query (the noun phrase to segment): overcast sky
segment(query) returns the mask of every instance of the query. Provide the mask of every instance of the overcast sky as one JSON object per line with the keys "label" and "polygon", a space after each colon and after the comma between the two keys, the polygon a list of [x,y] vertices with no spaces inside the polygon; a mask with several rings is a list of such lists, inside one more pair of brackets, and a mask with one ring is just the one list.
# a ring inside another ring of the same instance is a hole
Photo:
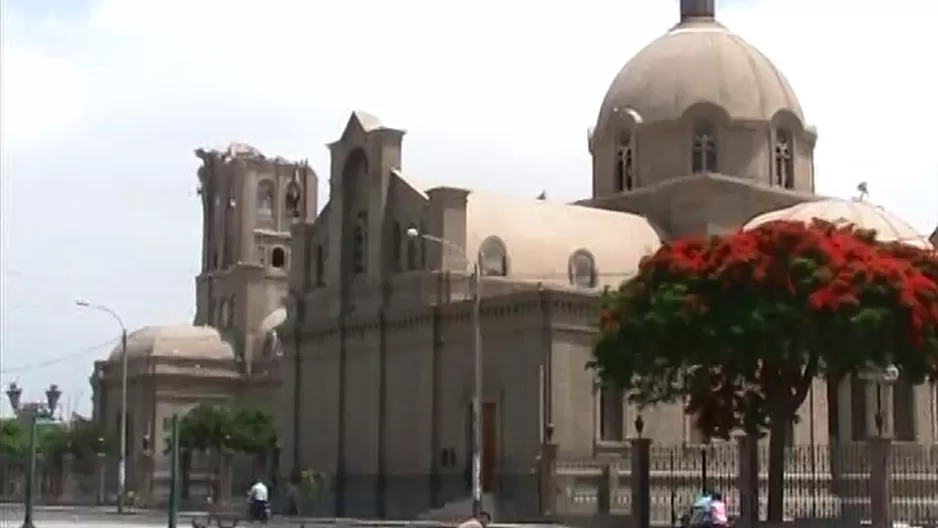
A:
{"label": "overcast sky", "polygon": [[[194,313],[194,276],[198,270],[201,214],[196,192],[196,146],[221,147],[232,141],[249,142],[266,153],[309,159],[320,175],[321,204],[327,195],[328,159],[325,143],[338,138],[351,110],[365,110],[407,131],[403,168],[419,180],[486,188],[531,197],[546,189],[550,199],[573,200],[590,194],[590,166],[586,137],[610,81],[630,56],[676,21],[678,0],[580,0],[576,2],[409,0],[3,0],[2,37],[2,383],[20,380],[28,398],[40,398],[49,382],[63,386],[63,403],[88,411],[90,362],[107,355],[111,347],[79,352],[116,337],[117,325],[103,314],[77,310],[72,301],[79,296],[117,309],[129,327],[190,322]],[[933,124],[938,121],[936,66],[938,3],[919,0],[718,0],[721,20],[772,58],[799,94],[808,120],[820,130],[816,158],[817,189],[821,194],[849,197],[859,182],[868,181],[872,199],[901,215],[924,233],[938,224],[938,161]]]}

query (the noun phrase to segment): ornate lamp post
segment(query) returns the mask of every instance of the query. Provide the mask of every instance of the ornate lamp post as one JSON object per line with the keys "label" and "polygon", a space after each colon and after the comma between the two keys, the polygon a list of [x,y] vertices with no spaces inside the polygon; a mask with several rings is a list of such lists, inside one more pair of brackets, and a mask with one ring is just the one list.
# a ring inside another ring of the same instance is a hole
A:
{"label": "ornate lamp post", "polygon": [[47,420],[53,416],[59,400],[61,396],[61,392],[55,384],[50,385],[45,394],[47,398],[45,409],[39,404],[22,405],[22,390],[17,383],[11,383],[6,392],[10,404],[17,416],[29,419],[29,431],[28,465],[27,476],[24,489],[24,516],[22,528],[34,528],[33,519],[33,496],[37,470],[36,464],[37,446],[37,430],[40,420]]}
{"label": "ornate lamp post", "polygon": [[11,406],[15,414],[19,413],[22,394],[22,390],[16,382],[11,382],[6,391],[7,396]]}

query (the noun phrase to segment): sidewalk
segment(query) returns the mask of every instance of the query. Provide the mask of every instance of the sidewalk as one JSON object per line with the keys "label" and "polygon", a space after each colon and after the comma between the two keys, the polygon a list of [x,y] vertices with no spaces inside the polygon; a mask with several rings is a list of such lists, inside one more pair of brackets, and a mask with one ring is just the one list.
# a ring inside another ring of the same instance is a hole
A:
{"label": "sidewalk", "polygon": [[[123,526],[127,527],[164,525],[168,514],[166,510],[140,510],[130,513],[118,514],[114,506],[34,506],[34,514],[38,520],[43,520],[42,527],[47,526],[47,521],[69,524],[73,526],[93,525],[96,521],[101,526]],[[458,523],[424,520],[384,520],[345,518],[318,518],[275,516],[268,526],[291,527],[303,525],[310,527],[318,526],[323,527],[351,528],[355,527],[368,528],[386,527],[391,528],[454,528]],[[22,519],[24,510],[22,504],[0,503],[0,526],[6,528],[7,523]],[[179,511],[178,520],[179,526],[190,526],[193,518],[205,516],[207,511]],[[536,524],[492,523],[491,528],[557,528],[553,525]]]}

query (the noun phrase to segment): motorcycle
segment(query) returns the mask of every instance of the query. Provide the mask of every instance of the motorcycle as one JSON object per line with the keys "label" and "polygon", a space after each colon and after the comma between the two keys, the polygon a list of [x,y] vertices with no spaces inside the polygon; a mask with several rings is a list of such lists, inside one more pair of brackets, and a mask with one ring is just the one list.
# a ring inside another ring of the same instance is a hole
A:
{"label": "motorcycle", "polygon": [[250,500],[248,502],[248,519],[253,522],[257,522],[266,523],[270,521],[272,516],[270,501],[265,501],[260,503]]}

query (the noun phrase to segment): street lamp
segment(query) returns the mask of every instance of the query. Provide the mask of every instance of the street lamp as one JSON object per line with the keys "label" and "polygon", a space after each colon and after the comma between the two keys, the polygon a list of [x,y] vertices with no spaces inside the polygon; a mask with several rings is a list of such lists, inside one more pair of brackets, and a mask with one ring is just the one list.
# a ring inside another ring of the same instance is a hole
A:
{"label": "street lamp", "polygon": [[46,393],[46,413],[42,409],[41,404],[32,404],[23,406],[21,401],[22,390],[17,383],[11,383],[6,392],[11,406],[16,414],[21,417],[28,417],[30,426],[29,436],[27,477],[24,492],[24,515],[22,528],[34,528],[33,520],[33,494],[37,470],[36,463],[38,434],[37,429],[40,420],[47,422],[54,412],[61,394],[57,385],[51,384]]}
{"label": "street lamp", "polygon": [[436,243],[452,250],[464,260],[471,275],[472,319],[473,330],[474,388],[472,402],[472,425],[473,429],[472,444],[472,506],[473,516],[478,519],[482,514],[481,450],[482,440],[482,421],[481,414],[483,383],[480,321],[481,285],[481,279],[479,259],[470,259],[463,249],[448,240],[421,232],[415,227],[409,227],[406,235],[411,238],[419,238]]}
{"label": "street lamp", "polygon": [[120,436],[118,472],[118,494],[117,505],[118,513],[123,513],[123,503],[125,490],[126,474],[127,430],[127,367],[128,363],[127,350],[127,330],[123,321],[117,313],[108,307],[101,305],[92,304],[84,300],[75,300],[77,306],[106,313],[116,321],[121,330],[121,397],[119,426],[120,430]]}

